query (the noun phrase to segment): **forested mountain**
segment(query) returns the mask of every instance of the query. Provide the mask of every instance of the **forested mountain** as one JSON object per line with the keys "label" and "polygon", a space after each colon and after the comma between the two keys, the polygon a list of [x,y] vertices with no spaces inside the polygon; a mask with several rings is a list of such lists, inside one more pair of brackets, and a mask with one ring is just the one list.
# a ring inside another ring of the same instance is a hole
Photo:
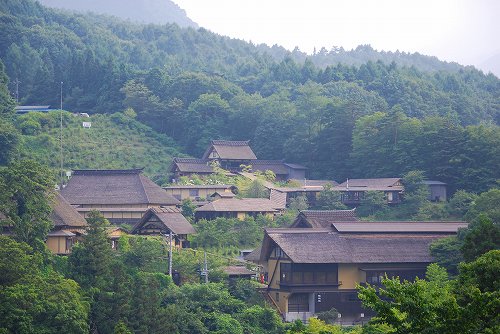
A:
{"label": "forested mountain", "polygon": [[[298,61],[294,61],[294,53],[278,55],[279,47],[267,49],[211,33],[204,29],[182,29],[175,25],[139,25],[104,16],[63,13],[45,8],[32,1],[8,0],[0,3],[0,54],[12,82],[19,78],[20,104],[58,104],[60,84],[63,80],[65,105],[68,110],[95,113],[114,113],[129,107],[136,111],[138,120],[173,138],[188,155],[199,156],[210,139],[249,139],[258,157],[264,159],[283,159],[304,164],[310,168],[310,177],[343,180],[348,177],[395,177],[414,169],[424,170],[426,177],[450,183],[450,190],[462,188],[478,193],[496,184],[499,163],[500,79],[472,68],[432,61],[443,66],[424,68],[425,56],[391,53],[377,53],[365,45],[353,51],[333,51],[338,55],[380,55],[384,60],[363,62],[360,56],[357,65],[314,66],[318,56]],[[403,62],[414,57],[414,62]]]}
{"label": "forested mountain", "polygon": [[159,24],[174,23],[182,27],[187,27],[198,28],[197,24],[187,17],[186,12],[173,2],[168,0],[85,0],[37,0],[42,4],[49,7],[59,8],[83,12],[91,12],[112,15],[121,18],[143,23],[152,23]]}

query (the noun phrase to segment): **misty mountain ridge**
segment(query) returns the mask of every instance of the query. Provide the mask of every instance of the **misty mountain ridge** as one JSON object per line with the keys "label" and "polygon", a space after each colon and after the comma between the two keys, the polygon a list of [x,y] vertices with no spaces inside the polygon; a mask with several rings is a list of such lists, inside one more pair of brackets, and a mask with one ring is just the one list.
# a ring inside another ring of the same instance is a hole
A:
{"label": "misty mountain ridge", "polygon": [[92,12],[110,15],[140,23],[150,23],[159,24],[174,23],[185,28],[189,27],[197,29],[198,25],[187,16],[186,12],[173,2],[169,0],[72,0],[37,0],[45,6],[81,12]]}

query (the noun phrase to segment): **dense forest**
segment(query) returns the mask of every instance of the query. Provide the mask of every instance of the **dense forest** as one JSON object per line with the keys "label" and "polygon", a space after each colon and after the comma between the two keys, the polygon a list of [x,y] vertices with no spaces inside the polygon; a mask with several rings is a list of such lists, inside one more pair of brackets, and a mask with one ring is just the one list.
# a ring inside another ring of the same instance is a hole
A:
{"label": "dense forest", "polygon": [[18,80],[20,104],[57,104],[62,81],[65,109],[77,112],[113,114],[131,107],[137,115],[137,120],[170,137],[189,155],[199,156],[211,138],[250,139],[257,156],[263,159],[284,159],[306,165],[310,170],[309,178],[326,178],[341,181],[348,177],[398,177],[411,170],[423,170],[429,178],[449,183],[451,191],[458,189],[480,192],[492,187],[498,178],[499,152],[500,79],[469,67],[453,66],[425,56],[376,52],[366,45],[350,52],[339,50],[332,53],[349,55],[360,60],[351,65],[341,57],[316,67],[315,56],[300,59],[294,52],[280,55],[271,48],[265,48],[214,34],[204,29],[183,29],[175,25],[139,25],[104,16],[68,13],[45,8],[33,1],[10,0],[0,3],[0,54],[10,78],[10,90],[15,93]]}

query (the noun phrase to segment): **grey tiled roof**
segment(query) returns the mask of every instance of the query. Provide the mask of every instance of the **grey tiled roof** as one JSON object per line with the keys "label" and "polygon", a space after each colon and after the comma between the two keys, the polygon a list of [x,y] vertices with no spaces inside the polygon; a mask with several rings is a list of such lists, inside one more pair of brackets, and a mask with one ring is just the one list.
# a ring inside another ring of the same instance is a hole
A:
{"label": "grey tiled roof", "polygon": [[75,170],[66,187],[61,190],[61,194],[70,204],[77,205],[87,204],[106,205],[121,205],[140,204],[163,205],[174,205],[179,204],[179,201],[167,193],[159,186],[143,175],[139,169],[131,170]]}

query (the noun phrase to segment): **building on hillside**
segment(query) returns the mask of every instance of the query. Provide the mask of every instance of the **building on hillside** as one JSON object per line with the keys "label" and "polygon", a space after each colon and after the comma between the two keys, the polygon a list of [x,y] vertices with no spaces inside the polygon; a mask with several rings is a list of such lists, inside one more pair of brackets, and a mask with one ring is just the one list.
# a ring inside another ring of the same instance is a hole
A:
{"label": "building on hillside", "polygon": [[236,266],[232,265],[234,266],[227,266],[222,268],[223,272],[228,275],[229,282],[233,282],[237,279],[248,279],[248,280],[256,276],[258,274],[255,271],[248,269],[244,266]]}
{"label": "building on hillside", "polygon": [[88,225],[85,219],[57,192],[51,204],[52,212],[50,217],[54,225],[54,226],[48,234],[46,241],[47,248],[54,254],[69,254],[74,243],[81,240],[82,235],[83,236]]}
{"label": "building on hillside", "polygon": [[171,178],[172,182],[176,182],[182,176],[190,176],[194,174],[201,175],[207,175],[214,172],[213,164],[216,163],[222,168],[234,173],[241,172],[244,166],[253,171],[263,171],[270,170],[274,172],[278,181],[285,181],[291,179],[304,179],[307,168],[297,164],[287,163],[281,160],[259,160],[250,147],[248,141],[212,140],[201,159],[189,158],[174,158],[170,168]]}
{"label": "building on hillside", "polygon": [[237,197],[235,196],[237,195],[232,192],[224,192],[216,191],[216,192],[209,196],[209,200],[212,201],[220,199],[229,199]]}
{"label": "building on hillside", "polygon": [[348,210],[304,210],[299,213],[290,228],[328,228],[335,222],[359,221],[359,219],[357,218],[355,209]]}
{"label": "building on hillside", "polygon": [[396,204],[401,202],[404,189],[403,185],[401,182],[401,178],[375,178],[373,179],[349,179],[333,188],[333,190],[339,191],[341,194],[341,200],[344,204],[353,206],[360,204],[364,196],[367,191],[379,191],[384,193],[388,204]]}
{"label": "building on hillside", "polygon": [[338,222],[327,228],[292,228],[266,229],[260,255],[260,260],[268,270],[268,295],[278,307],[280,312],[287,321],[300,319],[305,321],[316,313],[335,308],[341,315],[340,321],[344,324],[353,324],[369,319],[374,313],[363,308],[357,296],[356,285],[369,283],[378,286],[385,275],[402,279],[413,280],[417,277],[424,277],[427,265],[434,261],[429,253],[429,245],[437,239],[457,234],[458,229],[468,226],[463,222],[361,222]]}
{"label": "building on hillside", "polygon": [[190,177],[191,175],[195,175],[206,176],[214,173],[214,169],[211,164],[209,160],[204,159],[184,158],[174,158],[171,165],[169,170],[171,174],[171,182],[177,182],[183,176]]}
{"label": "building on hillside", "polygon": [[206,200],[214,194],[218,193],[223,196],[233,196],[237,192],[237,188],[233,185],[173,185],[162,188],[166,191],[166,193],[181,201],[187,199],[194,201]]}
{"label": "building on hillside", "polygon": [[423,181],[423,184],[427,185],[429,189],[429,195],[428,199],[431,201],[437,202],[442,201],[447,201],[447,184],[439,181],[425,180],[427,181]]}
{"label": "building on hillside", "polygon": [[41,106],[16,106],[15,109],[15,113],[20,114],[25,114],[31,112],[48,112],[52,110],[55,110],[50,108],[50,105],[45,105]]}
{"label": "building on hillside", "polygon": [[241,199],[235,198],[223,198],[221,199],[215,200],[195,210],[195,216],[196,220],[204,219],[211,220],[219,217],[230,218],[236,218],[242,220],[248,217],[255,217],[259,215],[265,216],[272,219],[278,211],[275,203],[268,199],[262,198],[245,198]]}
{"label": "building on hillside", "polygon": [[173,207],[181,203],[169,194],[159,186],[142,174],[142,169],[127,169],[125,170],[75,170],[66,187],[61,190],[62,195],[79,213],[85,217],[93,210],[98,210],[113,224],[136,224],[150,207]]}
{"label": "building on hillside", "polygon": [[197,233],[194,228],[182,214],[178,208],[150,208],[144,215],[140,221],[133,227],[132,234],[145,235],[168,235],[172,232],[175,243],[175,247],[180,248],[189,248],[189,243],[186,236]]}

